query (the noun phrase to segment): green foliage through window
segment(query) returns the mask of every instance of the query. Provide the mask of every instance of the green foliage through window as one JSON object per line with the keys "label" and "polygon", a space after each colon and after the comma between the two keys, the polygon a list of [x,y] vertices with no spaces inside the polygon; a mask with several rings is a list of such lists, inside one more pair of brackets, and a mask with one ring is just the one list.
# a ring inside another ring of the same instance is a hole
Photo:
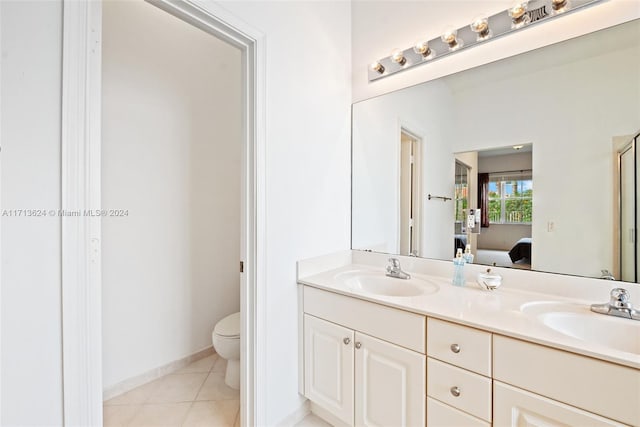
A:
{"label": "green foliage through window", "polygon": [[505,224],[530,224],[532,221],[532,202],[533,188],[532,179],[527,177],[523,178],[506,178],[500,177],[490,177],[489,190],[489,217],[490,223]]}

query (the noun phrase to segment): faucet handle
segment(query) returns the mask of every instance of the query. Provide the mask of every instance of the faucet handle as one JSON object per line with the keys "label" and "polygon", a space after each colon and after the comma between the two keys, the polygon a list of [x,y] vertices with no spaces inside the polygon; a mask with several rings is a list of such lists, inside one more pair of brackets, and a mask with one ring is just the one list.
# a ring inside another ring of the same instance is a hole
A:
{"label": "faucet handle", "polygon": [[623,288],[615,288],[611,290],[610,297],[610,305],[617,308],[630,308],[631,305],[629,299],[629,294],[627,290]]}
{"label": "faucet handle", "polygon": [[400,268],[400,261],[396,258],[389,258],[388,260],[391,264],[392,268],[396,269]]}

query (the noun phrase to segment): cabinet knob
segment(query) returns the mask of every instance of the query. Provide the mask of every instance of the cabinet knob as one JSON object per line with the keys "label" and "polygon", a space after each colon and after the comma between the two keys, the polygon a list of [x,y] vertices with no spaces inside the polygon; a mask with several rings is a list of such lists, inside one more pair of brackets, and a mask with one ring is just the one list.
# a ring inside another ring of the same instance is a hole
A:
{"label": "cabinet knob", "polygon": [[343,340],[344,344],[347,345],[351,342],[351,339],[349,337],[345,337]]}
{"label": "cabinet knob", "polygon": [[455,386],[450,389],[451,394],[455,397],[459,397],[461,393],[460,388],[456,386]]}
{"label": "cabinet knob", "polygon": [[356,342],[355,344],[355,348],[358,349],[362,348],[361,347],[361,343],[360,342]]}
{"label": "cabinet knob", "polygon": [[451,351],[454,353],[459,353],[461,349],[459,345],[457,344],[452,344],[450,347]]}

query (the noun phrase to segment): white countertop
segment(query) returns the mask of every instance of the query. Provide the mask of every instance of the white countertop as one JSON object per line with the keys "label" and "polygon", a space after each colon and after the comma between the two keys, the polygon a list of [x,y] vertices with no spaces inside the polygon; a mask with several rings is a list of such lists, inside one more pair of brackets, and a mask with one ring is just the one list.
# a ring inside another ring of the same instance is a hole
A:
{"label": "white countertop", "polygon": [[[408,311],[481,329],[491,332],[592,357],[638,369],[640,369],[640,355],[621,351],[592,341],[586,341],[568,336],[546,326],[538,319],[536,314],[520,310],[523,305],[541,302],[546,303],[558,303],[571,306],[571,310],[587,315],[599,316],[603,315],[590,312],[589,307],[594,302],[547,293],[533,292],[504,285],[495,291],[483,291],[474,282],[468,282],[465,287],[452,286],[450,278],[426,274],[418,274],[410,270],[412,276],[438,285],[438,292],[412,296],[395,297],[369,293],[351,288],[345,285],[343,281],[336,279],[337,274],[352,271],[365,271],[384,276],[384,269],[365,264],[348,264],[342,263],[341,267],[328,269],[320,272],[309,269],[299,269],[298,283]],[[608,324],[614,326],[619,322],[637,322],[632,320],[606,316]],[[628,337],[629,340],[640,340],[640,335]],[[325,262],[325,267],[332,264]]]}

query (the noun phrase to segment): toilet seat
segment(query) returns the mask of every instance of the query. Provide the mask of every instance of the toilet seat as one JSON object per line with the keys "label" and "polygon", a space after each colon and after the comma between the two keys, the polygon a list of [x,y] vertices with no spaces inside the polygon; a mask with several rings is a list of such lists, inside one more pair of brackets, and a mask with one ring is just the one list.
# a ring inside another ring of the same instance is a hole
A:
{"label": "toilet seat", "polygon": [[214,330],[214,334],[220,336],[218,337],[233,339],[240,337],[240,312],[237,312],[225,317],[218,322],[215,326]]}

